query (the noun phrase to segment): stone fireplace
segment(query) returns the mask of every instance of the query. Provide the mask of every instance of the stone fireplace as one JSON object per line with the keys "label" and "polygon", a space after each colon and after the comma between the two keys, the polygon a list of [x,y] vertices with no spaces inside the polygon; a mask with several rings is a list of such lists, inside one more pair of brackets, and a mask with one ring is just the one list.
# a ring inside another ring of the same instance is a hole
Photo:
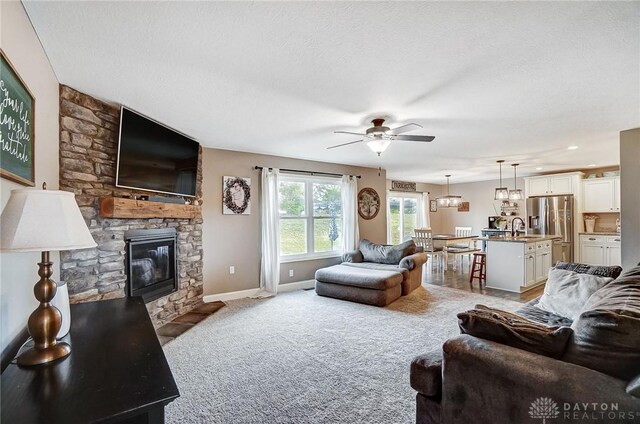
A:
{"label": "stone fireplace", "polygon": [[[198,216],[192,219],[176,218],[136,218],[130,219],[101,217],[99,213],[99,200],[103,197],[137,196],[148,193],[115,187],[119,117],[120,111],[119,106],[103,102],[66,86],[60,86],[60,189],[73,192],[89,228],[98,246],[92,249],[62,252],[60,258],[61,275],[59,279],[67,282],[72,303],[123,297],[127,295],[127,232],[143,230],[167,230],[175,232],[176,290],[169,294],[163,293],[158,298],[147,303],[147,308],[155,326],[159,326],[179,315],[187,312],[202,302],[202,217]],[[201,196],[202,170],[200,161],[198,167],[197,192]]]}

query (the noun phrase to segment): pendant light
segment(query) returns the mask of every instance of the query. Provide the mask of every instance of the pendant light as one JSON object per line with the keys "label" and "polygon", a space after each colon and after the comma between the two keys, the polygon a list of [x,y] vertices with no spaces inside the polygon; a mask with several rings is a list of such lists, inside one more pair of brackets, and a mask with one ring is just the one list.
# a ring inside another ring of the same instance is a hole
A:
{"label": "pendant light", "polygon": [[437,198],[438,206],[443,207],[459,207],[462,202],[462,196],[450,195],[449,188],[449,179],[452,175],[444,175],[447,179],[447,195]]}
{"label": "pendant light", "polygon": [[524,199],[524,196],[522,190],[517,188],[517,173],[516,169],[519,164],[515,163],[517,164],[512,164],[514,171],[514,190],[509,190],[509,200],[520,200]]}
{"label": "pendant light", "polygon": [[500,187],[499,187],[495,189],[495,193],[494,200],[508,200],[509,198],[509,192],[507,188],[508,187],[503,187],[502,180],[502,170],[501,172],[502,163],[504,163],[504,160],[498,160],[497,163],[499,163],[500,169]]}

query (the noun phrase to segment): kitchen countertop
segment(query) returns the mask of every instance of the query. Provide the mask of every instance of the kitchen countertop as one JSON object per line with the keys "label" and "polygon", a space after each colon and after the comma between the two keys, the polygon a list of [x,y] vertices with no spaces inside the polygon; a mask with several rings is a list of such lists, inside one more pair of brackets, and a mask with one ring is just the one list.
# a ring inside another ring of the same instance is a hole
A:
{"label": "kitchen countertop", "polygon": [[530,243],[558,239],[562,238],[558,236],[545,236],[527,235],[525,236],[519,236],[511,237],[513,236],[497,237],[480,237],[475,240],[478,240],[501,242]]}
{"label": "kitchen countertop", "polygon": [[614,231],[603,231],[601,232],[579,232],[579,235],[596,235],[615,236],[619,236],[622,234]]}

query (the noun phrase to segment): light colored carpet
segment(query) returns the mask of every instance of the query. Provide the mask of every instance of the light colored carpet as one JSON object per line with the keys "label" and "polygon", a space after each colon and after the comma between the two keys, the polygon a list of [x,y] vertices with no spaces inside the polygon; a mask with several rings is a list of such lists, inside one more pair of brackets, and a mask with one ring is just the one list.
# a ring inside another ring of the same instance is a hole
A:
{"label": "light colored carpet", "polygon": [[243,299],[229,302],[227,306],[175,340],[163,347],[182,396],[166,407],[167,423],[297,423],[394,423],[415,423],[415,392],[409,385],[409,365],[415,356],[438,347],[448,338],[459,333],[456,313],[469,309],[480,303],[512,311],[519,308],[520,303],[442,287],[422,287],[385,308],[370,306],[318,296],[312,290],[284,293],[269,299]]}

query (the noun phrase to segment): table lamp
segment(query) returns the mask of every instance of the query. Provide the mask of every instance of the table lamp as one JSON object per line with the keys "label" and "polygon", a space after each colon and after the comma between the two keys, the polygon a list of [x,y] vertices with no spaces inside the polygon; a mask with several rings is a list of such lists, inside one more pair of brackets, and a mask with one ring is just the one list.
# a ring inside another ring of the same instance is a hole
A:
{"label": "table lamp", "polygon": [[51,278],[53,271],[49,255],[49,251],[71,250],[95,247],[96,243],[88,230],[73,193],[55,190],[46,190],[46,182],[41,189],[12,189],[10,197],[0,217],[0,252],[25,252],[42,251],[38,273],[41,279],[34,285],[34,294],[40,304],[28,319],[28,330],[34,342],[33,346],[18,356],[17,363],[21,366],[31,366],[45,364],[65,357],[70,354],[71,348],[68,343],[56,341],[56,336],[61,325],[61,312],[50,303],[56,293],[56,283]]}

